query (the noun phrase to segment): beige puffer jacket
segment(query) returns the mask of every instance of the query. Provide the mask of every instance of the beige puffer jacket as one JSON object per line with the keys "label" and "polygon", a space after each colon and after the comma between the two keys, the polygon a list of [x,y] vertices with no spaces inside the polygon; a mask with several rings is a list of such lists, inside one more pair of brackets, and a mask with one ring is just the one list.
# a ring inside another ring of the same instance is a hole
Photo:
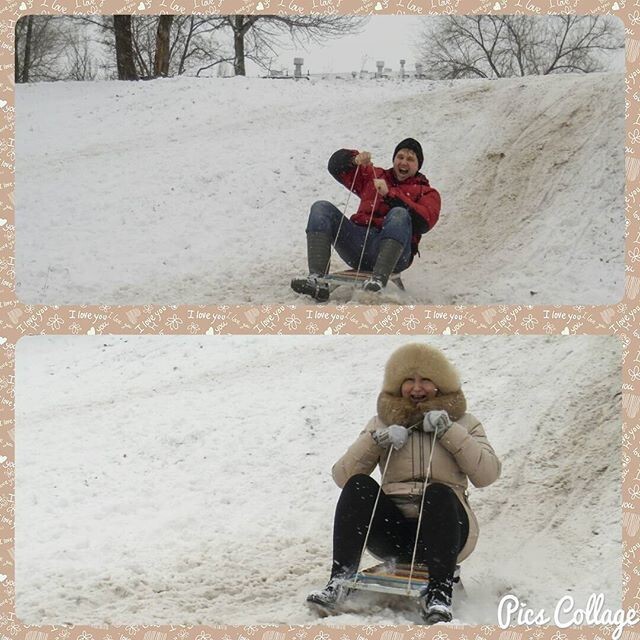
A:
{"label": "beige puffer jacket", "polygon": [[[451,487],[460,500],[469,518],[469,534],[465,545],[458,556],[458,562],[468,557],[475,547],[479,532],[478,522],[469,504],[467,488],[469,479],[475,487],[486,487],[500,476],[501,464],[487,438],[481,423],[471,413],[464,413],[435,444],[429,482],[441,483]],[[420,498],[431,452],[432,434],[412,430],[408,441],[402,449],[392,452],[382,487],[385,494],[393,498],[406,517],[418,518]],[[388,449],[378,446],[372,437],[372,433],[387,426],[377,415],[370,420],[357,439],[332,468],[332,475],[338,486],[342,488],[351,476],[362,473],[369,475],[379,464],[381,475],[388,455]],[[397,499],[402,496],[415,498],[408,501]]]}

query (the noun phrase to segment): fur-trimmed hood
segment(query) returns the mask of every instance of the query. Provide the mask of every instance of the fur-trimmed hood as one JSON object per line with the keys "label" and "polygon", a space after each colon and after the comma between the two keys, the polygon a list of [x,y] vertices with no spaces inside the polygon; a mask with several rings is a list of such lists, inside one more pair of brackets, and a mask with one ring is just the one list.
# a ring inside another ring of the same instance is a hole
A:
{"label": "fur-trimmed hood", "polygon": [[[424,343],[409,343],[396,350],[386,363],[382,390],[378,398],[377,405],[378,415],[386,425],[399,424],[405,426],[410,426],[421,420],[425,412],[433,410],[446,410],[452,420],[456,421],[466,413],[466,400],[462,391],[460,378],[456,369],[439,349]],[[415,405],[411,400],[401,397],[401,388],[403,381],[417,374],[433,382],[438,389],[438,395],[434,398]]]}
{"label": "fur-trimmed hood", "polygon": [[386,425],[396,424],[408,427],[422,421],[425,413],[434,410],[445,410],[453,421],[459,420],[466,412],[466,399],[461,389],[448,394],[440,394],[434,398],[415,405],[410,399],[384,392],[380,393],[377,400],[377,414]]}
{"label": "fur-trimmed hood", "polygon": [[432,381],[441,393],[445,394],[457,391],[462,387],[458,372],[439,349],[423,343],[409,343],[396,350],[390,357],[386,364],[382,391],[388,393],[399,396],[402,383],[408,378],[417,374]]}

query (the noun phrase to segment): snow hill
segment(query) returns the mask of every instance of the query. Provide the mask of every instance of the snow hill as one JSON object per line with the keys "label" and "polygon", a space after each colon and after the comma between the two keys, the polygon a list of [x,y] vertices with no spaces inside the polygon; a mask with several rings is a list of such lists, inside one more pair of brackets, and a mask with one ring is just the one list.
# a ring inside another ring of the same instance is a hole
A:
{"label": "snow hill", "polygon": [[[333,512],[339,493],[330,476],[331,467],[373,414],[385,362],[392,350],[417,338],[395,336],[195,337],[39,337],[22,338],[18,343],[16,381],[16,614],[29,624],[78,623],[272,623],[305,624],[319,622],[302,604],[308,591],[323,585],[328,576]],[[456,594],[456,623],[495,623],[500,596],[513,592],[532,607],[552,611],[559,598],[570,593],[583,608],[590,593],[604,593],[609,608],[621,606],[621,484],[620,343],[612,337],[476,337],[430,337],[428,341],[445,350],[461,372],[470,410],[481,419],[503,463],[503,476],[490,487],[470,491],[481,528],[479,547],[461,566],[466,595]],[[415,624],[419,619],[415,607],[398,598],[355,597],[350,611],[324,621],[332,624]]]}
{"label": "snow hill", "polygon": [[[16,272],[18,296],[26,302],[71,303],[295,303],[303,300],[287,288],[290,277],[306,271],[305,223],[313,201],[326,198],[344,210],[348,193],[325,170],[332,151],[345,147],[371,150],[376,164],[390,167],[395,144],[409,135],[421,140],[425,153],[424,172],[444,198],[440,223],[423,238],[420,256],[404,277],[410,293],[401,301],[442,304],[532,303],[607,304],[621,299],[623,289],[624,177],[623,166],[624,122],[623,73],[460,81],[288,81],[253,78],[179,78],[145,82],[46,83],[16,86]],[[347,215],[354,213],[357,198],[350,198]],[[344,303],[350,296],[341,291],[334,299]]]}

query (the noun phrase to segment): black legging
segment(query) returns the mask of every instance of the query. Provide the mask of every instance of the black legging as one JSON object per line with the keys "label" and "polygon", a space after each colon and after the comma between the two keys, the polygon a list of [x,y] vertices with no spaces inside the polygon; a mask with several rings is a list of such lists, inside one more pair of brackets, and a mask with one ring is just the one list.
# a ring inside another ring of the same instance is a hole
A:
{"label": "black legging", "polygon": [[[431,580],[450,580],[454,573],[457,557],[467,540],[469,528],[468,517],[461,503],[451,488],[443,484],[435,483],[429,485],[426,490],[418,545],[416,552],[416,563],[427,564]],[[333,561],[331,577],[353,575],[357,569],[379,486],[373,478],[363,473],[350,478],[343,488],[335,511]],[[377,557],[402,563],[410,563],[413,554],[417,525],[417,520],[406,518],[395,503],[381,491],[366,547]]]}

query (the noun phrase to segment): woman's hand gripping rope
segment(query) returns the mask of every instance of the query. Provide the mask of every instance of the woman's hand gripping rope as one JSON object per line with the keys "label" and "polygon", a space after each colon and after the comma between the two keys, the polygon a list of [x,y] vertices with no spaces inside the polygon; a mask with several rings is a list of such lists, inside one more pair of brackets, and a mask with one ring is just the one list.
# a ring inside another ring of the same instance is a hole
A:
{"label": "woman's hand gripping rope", "polygon": [[[427,416],[430,414],[444,414],[451,425],[448,415],[445,411],[433,411],[426,414],[422,421],[416,423],[408,427],[397,425],[391,425],[385,428],[377,430],[372,433],[372,437],[379,446],[386,448],[390,446],[395,450],[401,449],[407,442],[411,431],[421,427],[424,432],[430,433],[437,429],[439,435],[441,428],[439,421],[437,426],[427,423]],[[438,416],[442,421],[442,416]]]}
{"label": "woman's hand gripping rope", "polygon": [[447,430],[451,427],[452,422],[446,410],[434,410],[425,413],[422,425],[422,430],[426,433],[436,433],[437,438],[441,438]]}

